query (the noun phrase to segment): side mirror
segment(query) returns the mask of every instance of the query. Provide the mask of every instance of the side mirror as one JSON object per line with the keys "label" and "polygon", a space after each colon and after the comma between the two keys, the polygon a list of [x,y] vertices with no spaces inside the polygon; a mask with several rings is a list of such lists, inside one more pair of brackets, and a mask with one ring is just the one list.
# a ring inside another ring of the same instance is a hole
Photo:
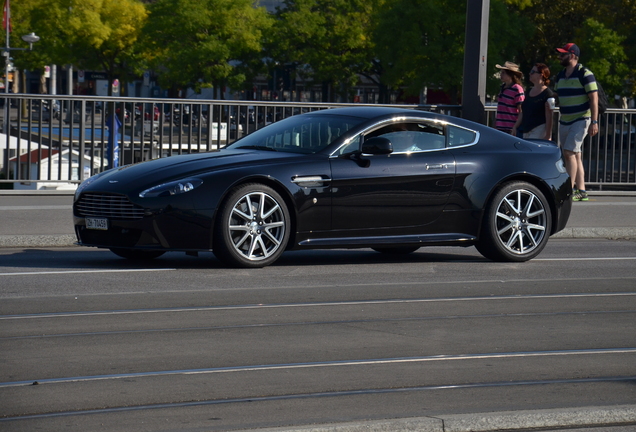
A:
{"label": "side mirror", "polygon": [[389,139],[382,137],[374,137],[364,141],[362,145],[361,151],[363,154],[378,155],[389,154],[393,152],[393,147],[391,142]]}

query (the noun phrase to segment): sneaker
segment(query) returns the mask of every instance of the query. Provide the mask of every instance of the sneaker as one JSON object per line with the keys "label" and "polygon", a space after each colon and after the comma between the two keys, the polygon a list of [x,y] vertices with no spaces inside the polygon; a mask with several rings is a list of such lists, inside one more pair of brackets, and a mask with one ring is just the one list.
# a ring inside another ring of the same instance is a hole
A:
{"label": "sneaker", "polygon": [[588,201],[589,199],[587,192],[584,190],[575,190],[572,196],[572,200],[575,201]]}

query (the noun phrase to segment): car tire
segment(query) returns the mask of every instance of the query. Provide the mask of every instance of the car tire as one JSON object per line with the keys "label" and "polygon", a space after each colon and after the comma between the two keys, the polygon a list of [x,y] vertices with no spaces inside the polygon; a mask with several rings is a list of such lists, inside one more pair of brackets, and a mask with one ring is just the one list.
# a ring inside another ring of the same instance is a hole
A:
{"label": "car tire", "polygon": [[164,254],[164,251],[144,250],[135,249],[115,248],[110,248],[110,251],[119,256],[127,259],[139,261],[144,260],[150,260],[158,257]]}
{"label": "car tire", "polygon": [[239,186],[230,192],[219,210],[213,240],[213,251],[216,257],[230,266],[248,268],[258,268],[267,266],[275,262],[285,250],[290,236],[290,216],[286,204],[280,195],[272,188],[262,184],[253,183]]}
{"label": "car tire", "polygon": [[544,195],[537,187],[525,182],[512,182],[502,186],[496,191],[485,210],[481,234],[476,247],[481,254],[494,261],[521,262],[529,260],[537,256],[546,245],[551,232],[551,225],[552,221],[550,207]]}
{"label": "car tire", "polygon": [[420,248],[419,246],[402,246],[400,247],[383,247],[371,248],[375,251],[385,254],[400,255],[405,255],[414,252]]}

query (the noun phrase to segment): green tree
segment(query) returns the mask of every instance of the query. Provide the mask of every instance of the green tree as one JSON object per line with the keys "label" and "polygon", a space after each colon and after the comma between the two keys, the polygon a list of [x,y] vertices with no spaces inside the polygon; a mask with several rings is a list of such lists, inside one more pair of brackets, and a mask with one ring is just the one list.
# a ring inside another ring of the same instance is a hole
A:
{"label": "green tree", "polygon": [[547,64],[555,75],[561,70],[555,48],[574,41],[581,49],[581,62],[591,69],[602,83],[608,94],[629,94],[633,92],[634,72],[636,68],[636,60],[629,53],[636,55],[636,6],[632,0],[607,0],[601,3],[593,2],[581,2],[577,0],[527,0],[522,4],[515,4],[512,9],[517,8],[517,13],[533,22],[536,30],[524,44],[519,57],[523,70],[529,70],[533,63],[540,62]]}
{"label": "green tree", "polygon": [[589,18],[584,23],[579,32],[580,48],[588,60],[584,62],[585,66],[589,68],[594,73],[596,78],[600,81],[609,97],[615,94],[620,95],[624,94],[629,67],[625,62],[627,58],[622,44],[626,37],[620,36],[615,32],[593,18]]}
{"label": "green tree", "polygon": [[104,70],[110,79],[117,77],[124,80],[141,71],[143,66],[142,57],[138,51],[138,39],[147,14],[144,4],[138,0],[22,0],[30,6],[29,21],[32,28],[41,38],[33,55],[33,62],[37,57],[41,67],[48,63],[73,65],[82,69]]}
{"label": "green tree", "polygon": [[42,0],[22,0],[11,5],[11,19],[13,31],[10,34],[10,46],[16,48],[28,48],[28,44],[21,39],[21,36],[34,32],[41,37],[40,41],[33,45],[33,51],[21,50],[11,51],[11,56],[15,67],[20,70],[28,70],[44,72],[44,66],[50,63],[51,57],[44,43],[45,39],[37,25],[33,20],[34,12],[41,8]]}
{"label": "green tree", "polygon": [[636,3],[632,0],[620,0],[618,6],[620,13],[615,15],[615,24],[610,28],[616,28],[618,33],[625,38],[622,44],[627,58],[625,62],[628,69],[628,76],[625,85],[625,95],[634,95],[636,92]]}
{"label": "green tree", "polygon": [[380,71],[375,56],[372,35],[375,24],[373,11],[384,1],[380,0],[286,0],[283,7],[277,12],[277,22],[268,36],[268,50],[270,57],[282,64],[296,64],[301,66],[297,71],[305,79],[311,82],[324,83],[333,91],[332,97],[328,98],[327,91],[323,91],[323,100],[334,99],[337,94],[347,99],[349,89],[359,81],[359,73],[372,77]]}
{"label": "green tree", "polygon": [[[466,0],[396,0],[384,4],[384,8],[380,9],[376,18],[379,22],[375,35],[378,56],[386,67],[384,78],[386,83],[393,87],[405,86],[411,94],[416,94],[425,86],[441,89],[449,93],[455,102],[460,94],[463,71],[466,13]],[[500,0],[491,0],[488,65],[495,74],[494,64],[513,59],[532,29],[530,22],[509,9],[507,5]],[[490,87],[494,92],[497,84],[495,78],[490,78]]]}
{"label": "green tree", "polygon": [[153,53],[152,64],[158,74],[159,83],[166,88],[176,88],[191,87],[198,91],[202,87],[228,85],[233,88],[239,88],[257,72],[262,63],[262,49],[261,42],[264,32],[271,26],[271,19],[264,8],[254,8],[252,0],[158,0],[149,5],[150,17],[144,31],[144,39],[148,51]]}

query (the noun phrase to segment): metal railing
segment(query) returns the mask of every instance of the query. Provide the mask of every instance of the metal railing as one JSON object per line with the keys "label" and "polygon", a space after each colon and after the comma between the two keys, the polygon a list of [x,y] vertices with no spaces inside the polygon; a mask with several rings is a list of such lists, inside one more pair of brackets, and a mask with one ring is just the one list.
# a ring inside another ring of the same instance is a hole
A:
{"label": "metal railing", "polygon": [[[335,107],[358,106],[362,104],[301,103],[183,99],[131,98],[36,95],[0,95],[2,130],[0,134],[0,187],[20,189],[74,187],[82,180],[111,167],[179,154],[217,150],[241,137],[268,124],[293,115]],[[424,109],[447,114],[458,114],[460,106],[428,106],[400,105],[405,108]],[[9,104],[5,110],[4,102]]]}
{"label": "metal railing", "polygon": [[[25,189],[45,189],[74,188],[80,181],[111,167],[178,154],[217,150],[243,136],[270,123],[297,114],[330,108],[363,105],[358,104],[306,103],[185,99],[127,98],[48,95],[0,95],[0,116],[2,128],[0,134],[0,188]],[[593,187],[608,189],[636,189],[635,166],[636,110],[609,109],[600,121],[600,133],[595,137],[586,139],[583,152],[587,184]],[[460,116],[461,106],[439,105],[390,105],[396,107],[427,110]],[[493,124],[496,107],[487,106],[487,124]],[[553,136],[555,140],[558,135],[558,110],[556,109]]]}
{"label": "metal railing", "polygon": [[[599,133],[593,137],[587,136],[583,144],[582,155],[585,173],[586,186],[601,190],[636,190],[636,110],[609,108],[599,119]],[[558,137],[560,113],[558,107],[554,112],[552,140],[558,142]],[[487,114],[487,125],[494,125],[496,106],[488,106],[486,110]]]}

